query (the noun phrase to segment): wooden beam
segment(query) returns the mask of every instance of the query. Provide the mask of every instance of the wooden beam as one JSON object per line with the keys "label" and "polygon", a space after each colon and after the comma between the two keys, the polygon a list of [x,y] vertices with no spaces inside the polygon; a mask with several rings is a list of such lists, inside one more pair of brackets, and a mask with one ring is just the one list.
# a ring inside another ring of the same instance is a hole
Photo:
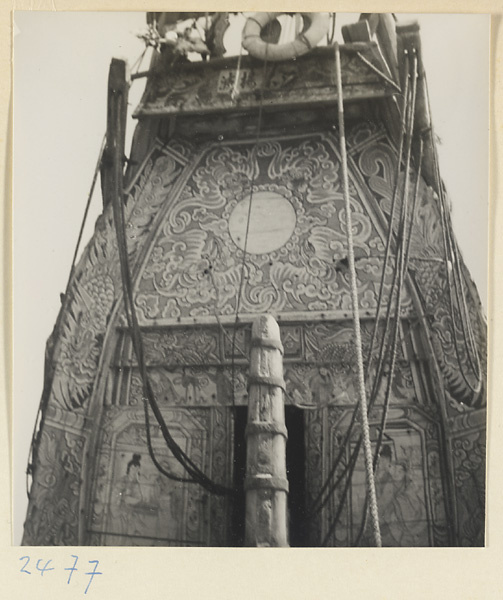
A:
{"label": "wooden beam", "polygon": [[128,70],[126,61],[114,58],[111,62],[108,81],[107,116],[106,142],[101,169],[101,177],[103,200],[104,207],[110,203],[115,189],[115,178],[113,166],[116,158],[124,164],[125,160],[125,136],[127,117],[127,108],[129,87]]}
{"label": "wooden beam", "polygon": [[250,370],[247,436],[247,459],[245,484],[246,508],[245,545],[255,547],[288,547],[287,520],[287,502],[288,484],[286,472],[286,441],[287,437],[284,410],[283,350],[280,339],[279,326],[271,315],[263,315],[256,320],[252,328],[252,343],[250,359]]}

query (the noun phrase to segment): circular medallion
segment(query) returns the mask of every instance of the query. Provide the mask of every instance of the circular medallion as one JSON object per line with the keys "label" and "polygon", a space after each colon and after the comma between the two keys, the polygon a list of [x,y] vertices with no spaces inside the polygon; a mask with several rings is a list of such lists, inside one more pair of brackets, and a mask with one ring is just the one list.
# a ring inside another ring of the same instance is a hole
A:
{"label": "circular medallion", "polygon": [[247,242],[245,242],[248,216],[250,209],[250,198],[248,197],[237,204],[229,217],[229,232],[232,239],[239,248],[253,254],[266,254],[279,248],[287,242],[293,233],[296,225],[296,214],[293,206],[286,198],[274,192],[262,191],[253,194],[251,200],[251,208]]}

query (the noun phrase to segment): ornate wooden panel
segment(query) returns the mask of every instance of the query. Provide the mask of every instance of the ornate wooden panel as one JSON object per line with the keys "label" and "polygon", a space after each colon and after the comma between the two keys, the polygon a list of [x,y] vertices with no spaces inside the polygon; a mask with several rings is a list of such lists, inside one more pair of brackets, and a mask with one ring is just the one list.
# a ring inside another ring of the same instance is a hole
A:
{"label": "ornate wooden panel", "polygon": [[[378,469],[376,473],[376,489],[383,546],[445,546],[452,543],[449,533],[446,506],[447,491],[441,471],[440,458],[440,427],[415,408],[395,405],[390,412]],[[358,425],[344,448],[343,460],[329,481],[328,491],[340,480],[339,484],[328,494],[321,495],[325,500],[321,511],[316,512],[312,518],[310,541],[311,545],[352,546],[359,540],[359,546],[374,545],[368,528],[359,538],[362,521],[366,487],[363,454],[359,453],[348,490],[344,492],[346,478],[343,474],[357,443],[361,431]],[[326,481],[345,437],[351,412],[340,407],[331,406],[308,414],[307,449],[308,508],[318,508],[320,503],[316,501]],[[381,410],[375,410],[371,416],[371,438],[374,452]]]}
{"label": "ornate wooden panel", "polygon": [[[226,520],[229,508],[227,499],[210,495],[200,485],[172,481],[158,472],[147,451],[146,431],[142,409],[118,407],[108,409],[103,421],[103,433],[99,448],[92,506],[92,516],[88,524],[91,543],[101,545],[166,546],[191,546],[224,545],[229,543],[229,524]],[[232,438],[228,413],[218,409],[185,408],[169,409],[163,408],[163,415],[176,442],[191,458],[195,464],[217,482],[228,486],[231,482],[230,442]],[[152,445],[157,459],[165,469],[177,476],[183,477],[187,474],[165,445],[159,426],[152,424]]]}
{"label": "ornate wooden panel", "polygon": [[458,544],[462,546],[483,546],[485,538],[485,512],[486,500],[485,496],[486,478],[486,415],[484,409],[460,415],[451,422],[452,434],[450,444],[453,460],[457,518]]}
{"label": "ornate wooden panel", "polygon": [[[237,58],[185,64],[182,69],[164,68],[160,59],[145,98],[135,112],[135,116],[166,115],[173,114],[211,112],[256,108],[260,105],[261,89],[265,90],[264,95],[267,105],[273,104],[277,107],[318,103],[334,103],[336,98],[334,50],[330,48],[320,48],[294,60],[269,63],[265,69],[263,64],[246,56],[241,60],[241,68],[237,71]],[[391,87],[353,51],[342,47],[342,72],[346,101],[372,97],[383,97],[390,94]],[[369,62],[376,63],[376,58],[369,47],[365,48],[360,46],[359,50]],[[237,84],[240,93],[238,98],[234,98],[233,91]],[[383,69],[378,62],[375,67]]]}
{"label": "ornate wooden panel", "polygon": [[34,482],[30,491],[30,500],[23,538],[23,545],[78,545],[80,541],[80,488],[81,478],[84,467],[87,434],[84,419],[79,415],[51,405],[46,413],[45,426],[40,433],[39,451],[34,473]]}
{"label": "ornate wooden panel", "polygon": [[[183,139],[155,146],[131,184],[126,201],[128,250],[135,280],[136,305],[145,336],[147,363],[157,397],[181,441],[207,471],[224,483],[231,477],[233,432],[229,404],[246,405],[246,379],[249,333],[246,325],[232,331],[243,258],[242,219],[249,206],[250,189],[283,218],[280,229],[266,234],[276,242],[248,253],[240,312],[250,315],[271,311],[287,317],[281,325],[285,354],[286,403],[305,409],[308,504],[316,497],[343,436],[354,402],[354,365],[351,326],[343,320],[350,310],[342,193],[336,131],[267,139],[255,147],[253,141],[217,141],[196,149]],[[115,335],[117,325],[123,325],[118,257],[110,208],[106,208],[76,271],[57,337],[51,341],[44,399],[45,412],[40,435],[24,544],[75,544],[89,541],[115,544],[125,539],[146,543],[226,544],[229,532],[220,525],[228,519],[228,508],[222,500],[158,481],[145,450],[140,383],[127,334]],[[396,511],[414,496],[425,500],[414,504],[419,518],[406,517],[401,534],[389,530],[386,539],[402,543],[412,538],[418,543],[479,545],[484,517],[484,423],[470,421],[484,407],[484,389],[474,394],[468,347],[457,311],[449,306],[437,200],[432,191],[421,182],[418,209],[412,229],[410,271],[401,317],[411,321],[403,334],[391,399],[390,434],[386,451],[388,470],[379,474],[383,496],[411,479],[415,482],[402,499],[388,508]],[[377,304],[384,252],[384,238],[393,194],[396,153],[379,123],[366,122],[348,128],[350,182],[360,309],[371,320]],[[356,487],[341,514],[341,523],[329,543],[350,544],[354,538],[362,498]],[[485,373],[485,327],[471,282],[463,271],[467,307]],[[319,519],[311,521],[312,544],[321,543],[338,504],[336,491]],[[182,506],[183,519],[148,541],[175,505]],[[92,444],[111,468],[105,477],[103,464],[86,464],[86,444]],[[428,330],[410,352],[405,351],[410,330]],[[154,430],[159,457],[176,468]],[[83,528],[80,515],[91,496],[94,508]],[[379,420],[382,390],[370,418],[375,425]],[[389,291],[394,265],[392,260],[385,276],[385,295]],[[369,351],[370,328],[363,325],[364,355]],[[200,319],[214,325],[200,328],[179,326]],[[447,522],[456,524],[459,541],[447,529]],[[101,482],[89,492],[85,485],[95,477]],[[450,447],[454,464],[446,466],[445,454]],[[137,537],[139,522],[148,535]],[[415,534],[410,533],[413,520],[419,523]],[[100,422],[104,405],[108,421]],[[340,323],[326,318],[337,313]]]}
{"label": "ornate wooden panel", "polygon": [[[256,148],[253,142],[213,144],[206,148],[186,173],[186,184],[164,209],[163,220],[142,270],[136,304],[143,324],[167,322],[183,317],[200,317],[214,314],[231,315],[235,313],[244,250],[234,218],[249,203],[251,186],[258,200],[267,198],[268,203],[289,206],[295,216],[289,235],[279,247],[276,243],[267,251],[251,248],[247,251],[246,278],[240,305],[241,312],[258,314],[266,312],[350,310],[349,278],[345,245],[344,207],[336,136],[319,134],[264,141]],[[378,205],[363,188],[356,175],[350,187],[360,305],[362,309],[376,308],[384,248],[380,227],[383,218]],[[392,271],[392,264],[386,276],[385,290],[389,290]],[[405,293],[404,308],[411,304]],[[250,238],[256,234],[250,226]]]}

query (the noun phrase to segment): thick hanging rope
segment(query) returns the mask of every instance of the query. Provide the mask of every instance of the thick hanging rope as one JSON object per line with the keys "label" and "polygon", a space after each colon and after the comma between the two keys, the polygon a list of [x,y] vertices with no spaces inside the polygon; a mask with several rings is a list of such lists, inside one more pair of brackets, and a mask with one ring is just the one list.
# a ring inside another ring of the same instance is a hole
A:
{"label": "thick hanging rope", "polygon": [[[398,333],[400,322],[401,294],[403,287],[405,274],[407,273],[414,218],[418,199],[421,176],[423,153],[423,141],[421,138],[419,148],[419,153],[417,173],[414,194],[413,205],[410,214],[408,234],[400,249],[401,258],[400,279],[398,286],[398,297],[396,306],[394,332],[390,350],[391,358],[387,385],[381,419],[379,433],[374,455],[374,473],[376,473],[380,457],[381,449],[385,433],[391,395],[391,389],[394,378],[395,367],[397,358],[398,342]],[[367,520],[367,513],[368,499],[366,496],[364,510],[364,517],[355,544],[357,547],[365,531]]]}
{"label": "thick hanging rope", "polygon": [[[214,482],[208,477],[204,473],[180,447],[171,435],[156,400],[147,371],[144,354],[143,341],[134,304],[133,293],[133,287],[128,257],[122,185],[122,158],[115,153],[113,166],[114,186],[112,202],[119,254],[124,297],[124,303],[127,320],[142,382],[148,444],[149,453],[157,469],[166,476],[177,481],[192,482],[197,483],[215,495],[235,495],[235,490]],[[163,437],[169,449],[191,478],[177,477],[165,470],[156,459],[151,442],[148,409],[150,407],[160,428]],[[120,117],[123,100],[122,93],[117,99],[117,113],[116,130],[120,136],[122,125]]]}
{"label": "thick hanging rope", "polygon": [[[401,111],[402,115],[394,186],[390,210],[390,218],[386,243],[385,254],[380,281],[376,313],[367,360],[366,381],[370,376],[373,356],[380,320],[380,316],[383,304],[386,275],[391,258],[391,253],[394,230],[394,225],[398,195],[401,167],[407,128],[409,124],[409,108],[408,104],[409,88],[409,60],[408,51],[404,50],[404,57],[407,75],[405,79]],[[329,473],[313,504],[308,518],[312,518],[322,510],[348,470],[353,462],[353,457],[348,462],[334,483],[330,484],[339,466],[352,433],[358,412],[358,403],[356,405],[338,453],[332,465]],[[386,315],[372,390],[369,403],[370,411],[376,399],[385,360],[386,341],[390,325],[391,315],[389,309],[396,283],[396,279],[394,277],[388,301],[388,310]],[[361,435],[353,452],[353,456],[358,454],[361,444]],[[345,494],[341,498],[341,504],[345,503]],[[395,262],[395,267],[398,263],[398,253]]]}
{"label": "thick hanging rope", "polygon": [[[419,191],[422,157],[422,139],[420,143],[420,155],[416,181],[413,206],[411,211],[408,210],[409,200],[410,174],[412,143],[414,131],[416,97],[417,93],[418,65],[416,52],[414,51],[412,71],[412,81],[411,98],[407,121],[407,133],[405,159],[404,186],[399,227],[397,234],[397,256],[391,292],[387,308],[386,325],[390,317],[395,289],[396,295],[394,322],[391,340],[387,343],[387,353],[390,357],[389,372],[382,411],[380,427],[374,455],[373,466],[374,474],[377,470],[381,448],[386,426],[392,387],[398,351],[398,336],[400,325],[400,315],[405,274],[407,269],[412,229],[412,221]],[[355,544],[358,545],[365,530],[367,519],[368,496],[366,496],[364,507],[362,523]],[[381,377],[375,376],[373,392],[373,398],[377,398]],[[407,222],[408,212],[411,212],[409,232],[407,237]],[[381,352],[385,343],[385,336],[383,336]]]}
{"label": "thick hanging rope", "polygon": [[354,254],[351,209],[349,189],[344,121],[344,110],[341,71],[339,46],[336,42],[335,49],[338,113],[340,149],[343,179],[343,188],[345,204],[349,267],[351,283],[351,294],[358,372],[359,399],[363,438],[367,483],[370,500],[370,508],[372,519],[375,543],[377,547],[381,547],[381,540],[373,469],[372,464],[372,452],[368,419],[363,360],[358,301],[357,281]]}

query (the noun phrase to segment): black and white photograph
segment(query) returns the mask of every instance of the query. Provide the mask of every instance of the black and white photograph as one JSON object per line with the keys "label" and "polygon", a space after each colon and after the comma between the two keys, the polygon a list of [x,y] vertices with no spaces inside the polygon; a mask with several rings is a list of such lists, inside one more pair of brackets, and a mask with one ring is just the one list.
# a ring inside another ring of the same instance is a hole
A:
{"label": "black and white photograph", "polygon": [[490,42],[490,14],[208,12],[59,12],[15,11],[14,15],[13,170],[13,545],[247,548],[482,548],[486,546],[486,481]]}

